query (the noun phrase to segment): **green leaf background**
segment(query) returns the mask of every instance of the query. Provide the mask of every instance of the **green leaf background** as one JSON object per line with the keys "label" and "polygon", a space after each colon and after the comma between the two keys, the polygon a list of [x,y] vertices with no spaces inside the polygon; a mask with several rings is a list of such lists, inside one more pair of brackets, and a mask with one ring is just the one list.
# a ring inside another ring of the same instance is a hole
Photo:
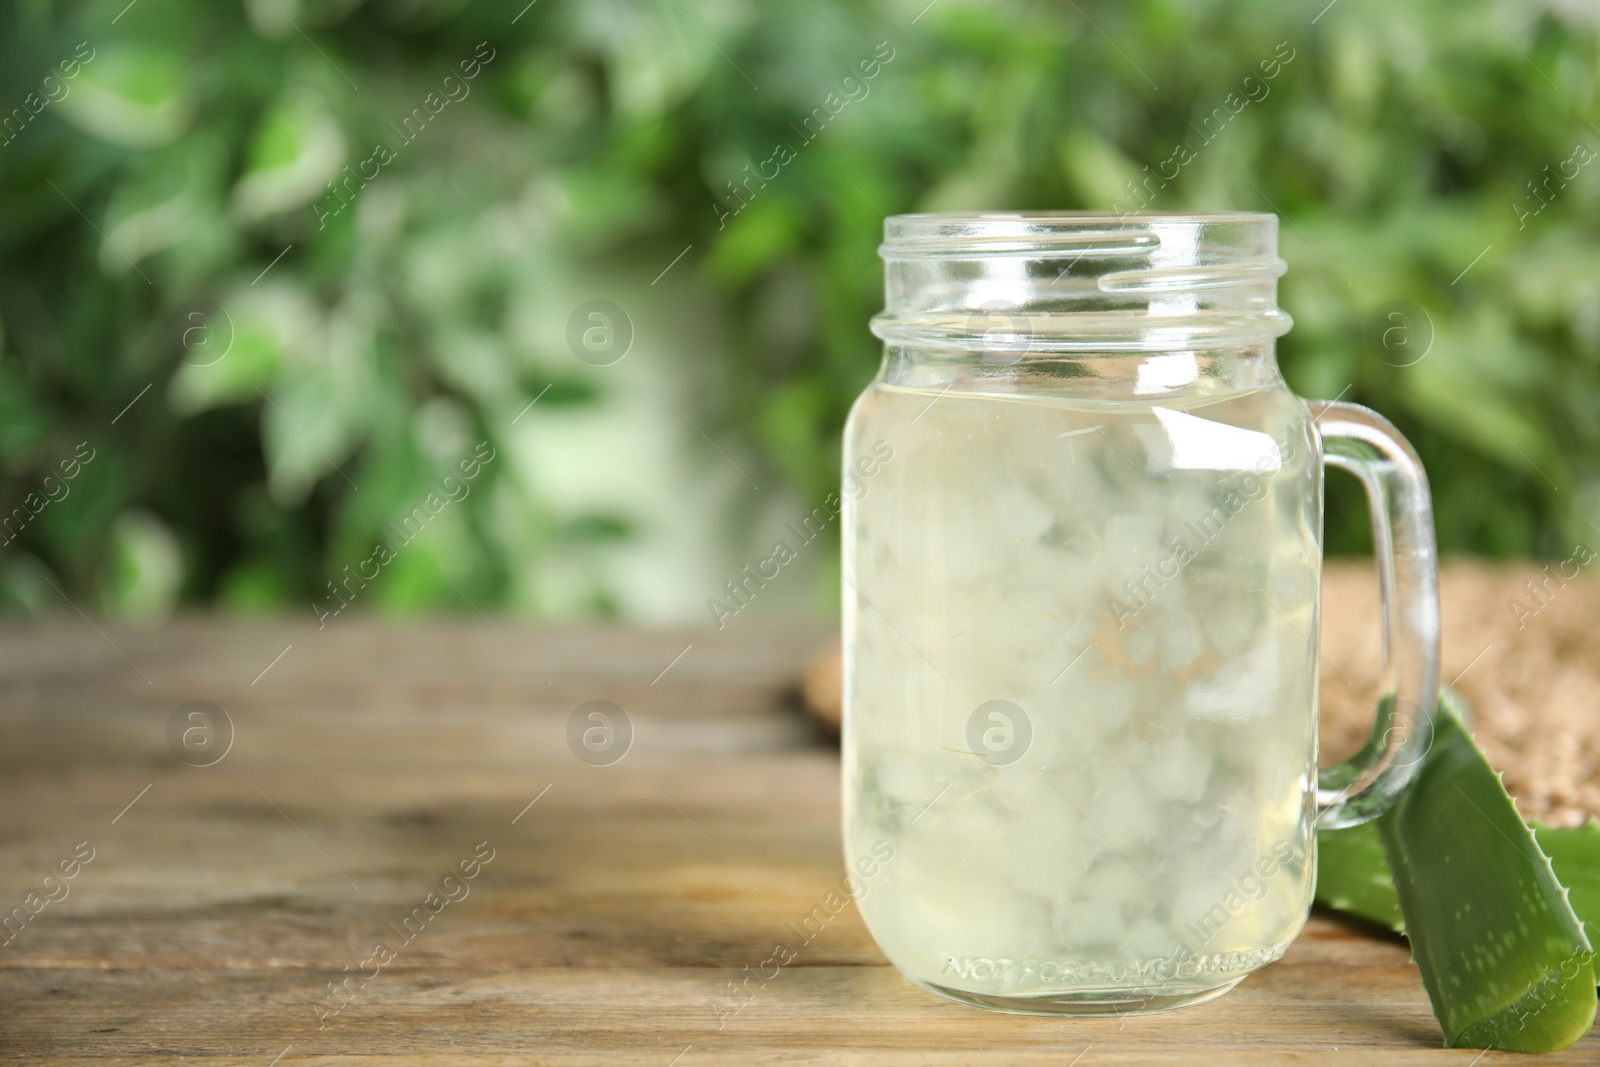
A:
{"label": "green leaf background", "polygon": [[[1383,410],[1413,439],[1431,473],[1444,552],[1564,557],[1595,529],[1600,443],[1600,160],[1559,185],[1548,180],[1581,145],[1600,151],[1596,14],[1581,4],[1336,3],[1094,3],[588,0],[582,4],[431,0],[13,1],[0,4],[0,504],[9,518],[0,587],[11,611],[63,610],[49,584],[123,618],[155,619],[186,602],[240,611],[309,610],[481,441],[497,457],[351,601],[355,610],[410,611],[478,603],[553,618],[615,614],[642,621],[690,620],[784,520],[806,512],[837,486],[837,431],[878,357],[865,321],[879,307],[882,214],[915,210],[1131,207],[1129,188],[1187,143],[1195,156],[1144,205],[1158,210],[1265,209],[1284,214],[1282,302],[1298,323],[1280,347],[1286,377],[1303,396],[1351,399]],[[625,359],[604,368],[580,361],[567,346],[568,317],[594,299],[622,308],[634,336]],[[1433,347],[1414,365],[1394,366],[1364,340],[1373,313],[1395,299],[1425,308]],[[836,562],[820,542],[761,606],[830,610]],[[1334,482],[1327,525],[1330,552],[1366,551],[1366,518],[1353,486]],[[30,509],[81,441],[97,450],[58,500]],[[731,194],[782,143],[794,150],[776,177]],[[1212,137],[1201,131],[1231,92],[1257,96]],[[811,138],[803,125],[832,94],[855,96]],[[347,208],[329,190],[354,174]],[[469,81],[460,64],[493,53]],[[1292,54],[1268,81],[1261,63]]]}

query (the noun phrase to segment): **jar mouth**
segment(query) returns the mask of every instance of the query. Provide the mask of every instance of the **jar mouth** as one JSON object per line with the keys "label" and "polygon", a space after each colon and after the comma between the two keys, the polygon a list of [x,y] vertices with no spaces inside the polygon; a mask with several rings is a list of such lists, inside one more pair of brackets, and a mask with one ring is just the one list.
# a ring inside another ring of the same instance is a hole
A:
{"label": "jar mouth", "polygon": [[878,251],[886,261],[909,256],[995,254],[1009,251],[1067,255],[1120,254],[1181,244],[1199,247],[1204,237],[1220,251],[1264,245],[1276,250],[1277,215],[1259,212],[1154,212],[1123,215],[1083,211],[914,212],[885,219],[885,239]]}
{"label": "jar mouth", "polygon": [[1275,228],[1277,216],[1270,212],[1242,211],[1199,212],[1193,211],[1153,211],[1129,213],[1102,212],[1083,210],[997,210],[989,211],[912,212],[889,216],[886,221],[889,225],[910,228],[976,222],[1006,224],[1011,223],[1076,226],[1089,221],[1120,225],[1137,225],[1141,220],[1188,221],[1198,224],[1222,222],[1262,223]]}
{"label": "jar mouth", "polygon": [[[872,321],[874,333],[893,345],[1004,352],[1169,351],[1180,348],[1257,344],[1283,335],[1292,323],[1276,306],[1276,282],[1288,266],[1277,254],[1277,215],[1259,212],[1174,212],[1127,214],[1070,211],[932,212],[893,216],[885,220],[886,309]],[[995,330],[995,316],[1005,319],[1005,328]]]}

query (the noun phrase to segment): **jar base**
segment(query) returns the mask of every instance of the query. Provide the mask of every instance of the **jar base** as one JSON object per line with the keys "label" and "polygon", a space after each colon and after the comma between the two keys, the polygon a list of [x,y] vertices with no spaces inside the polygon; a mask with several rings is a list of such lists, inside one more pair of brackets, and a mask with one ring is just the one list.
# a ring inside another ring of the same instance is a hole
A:
{"label": "jar base", "polygon": [[1002,1013],[1047,1016],[1113,1017],[1158,1013],[1207,1002],[1228,992],[1243,980],[1243,976],[1214,987],[1186,993],[1156,993],[1133,990],[1102,990],[1011,996],[974,993],[950,988],[909,976],[911,981],[932,993],[960,1003]]}

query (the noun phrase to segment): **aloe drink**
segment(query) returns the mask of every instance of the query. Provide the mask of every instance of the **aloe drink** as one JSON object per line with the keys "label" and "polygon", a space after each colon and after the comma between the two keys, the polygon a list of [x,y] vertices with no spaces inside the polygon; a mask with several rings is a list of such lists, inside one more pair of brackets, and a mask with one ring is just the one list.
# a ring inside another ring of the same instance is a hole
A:
{"label": "aloe drink", "polygon": [[1003,377],[914,388],[874,383],[857,402],[845,434],[847,456],[887,441],[894,455],[847,511],[845,524],[846,856],[864,855],[882,839],[895,853],[860,904],[873,935],[896,966],[934,988],[978,999],[1100,994],[1102,1004],[1146,990],[1217,992],[1281,953],[1303,924],[1312,892],[1320,497],[1305,490],[1320,462],[1305,408],[1278,384],[1243,389],[1191,373],[1182,387],[1153,389],[1147,401],[1008,386]]}

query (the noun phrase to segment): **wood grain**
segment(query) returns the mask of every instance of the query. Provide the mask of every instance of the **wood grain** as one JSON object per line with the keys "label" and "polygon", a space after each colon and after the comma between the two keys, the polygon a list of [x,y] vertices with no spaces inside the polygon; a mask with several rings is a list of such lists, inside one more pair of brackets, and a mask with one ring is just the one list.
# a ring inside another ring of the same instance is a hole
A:
{"label": "wood grain", "polygon": [[[0,910],[15,908],[84,840],[95,857],[0,950],[0,1054],[24,1063],[369,1064],[958,1064],[1387,1063],[1471,1064],[1477,1051],[1445,1050],[1404,944],[1317,915],[1287,956],[1217,1002],[1171,1014],[1118,1021],[1001,1017],[925,995],[888,967],[851,907],[840,913],[777,975],[729,1012],[728,985],[760,965],[840,879],[837,756],[793,706],[792,683],[822,631],[737,624],[718,634],[535,629],[508,621],[435,621],[403,626],[347,619],[325,629],[196,617],[151,630],[96,630],[80,620],[4,632],[0,721]],[[568,716],[589,699],[614,700],[636,727],[631,751],[612,766],[585,765],[567,747]],[[168,716],[189,700],[215,701],[234,722],[233,748],[212,767],[187,766],[167,747]],[[406,941],[395,930],[483,841],[494,856]],[[1534,1058],[1491,1053],[1484,1062],[1597,1063],[1600,1045],[1594,1034],[1563,1055]],[[351,968],[374,976],[350,981],[342,1011],[327,990]],[[375,942],[399,946],[374,975]]]}

